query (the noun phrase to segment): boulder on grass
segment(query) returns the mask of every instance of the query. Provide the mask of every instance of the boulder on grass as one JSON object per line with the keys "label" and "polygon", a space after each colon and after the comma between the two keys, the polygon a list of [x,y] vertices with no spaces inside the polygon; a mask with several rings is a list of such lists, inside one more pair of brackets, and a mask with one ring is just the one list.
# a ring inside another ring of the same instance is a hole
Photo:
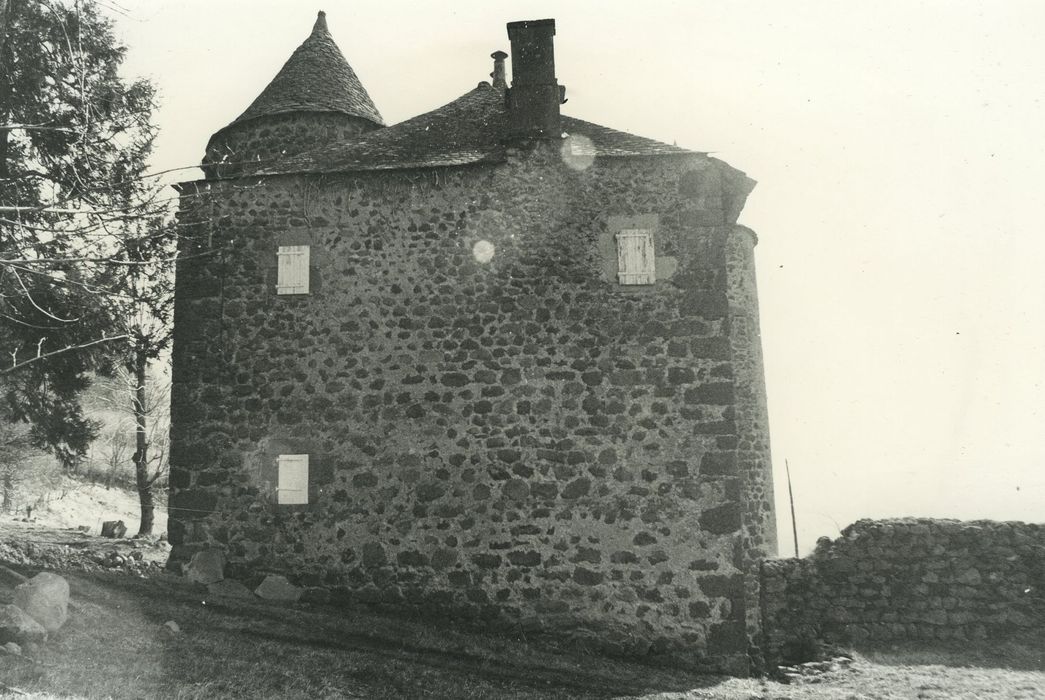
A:
{"label": "boulder on grass", "polygon": [[47,630],[17,606],[12,604],[0,605],[0,644],[8,642],[24,643],[29,642],[43,642],[47,635]]}
{"label": "boulder on grass", "polygon": [[222,550],[212,548],[197,552],[183,570],[184,575],[189,581],[206,585],[221,581],[224,577],[223,572],[226,559]]}
{"label": "boulder on grass", "polygon": [[69,585],[63,577],[50,572],[41,572],[15,588],[13,602],[49,632],[57,631],[68,619]]}
{"label": "boulder on grass", "polygon": [[121,520],[116,521],[105,521],[102,523],[101,534],[104,537],[122,539],[125,535],[127,531],[126,524]]}
{"label": "boulder on grass", "polygon": [[261,584],[255,591],[256,595],[266,600],[282,602],[295,602],[299,600],[302,594],[302,589],[292,584],[282,575],[268,575]]}
{"label": "boulder on grass", "polygon": [[0,646],[0,653],[18,656],[22,656],[22,648],[17,644],[13,642],[8,642]]}

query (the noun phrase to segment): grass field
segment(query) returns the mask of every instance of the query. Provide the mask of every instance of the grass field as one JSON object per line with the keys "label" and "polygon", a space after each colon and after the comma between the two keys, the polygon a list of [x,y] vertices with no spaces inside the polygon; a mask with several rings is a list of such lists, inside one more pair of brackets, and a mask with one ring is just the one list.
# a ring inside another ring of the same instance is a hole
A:
{"label": "grass field", "polygon": [[[806,698],[840,700],[863,698],[1045,698],[1045,673],[1040,649],[1011,648],[975,653],[964,650],[883,650],[859,656],[851,668],[786,685],[772,681],[701,676],[597,656],[578,648],[558,648],[539,641],[503,637],[366,610],[315,606],[277,606],[254,599],[210,599],[204,590],[167,575],[144,579],[108,572],[64,572],[71,584],[75,606],[66,625],[39,650],[27,657],[0,656],[0,697],[191,698],[591,698],[637,697],[662,699],[717,698],[730,700]],[[181,629],[176,634],[163,625],[173,619]],[[0,602],[7,602],[11,591],[0,588]]]}

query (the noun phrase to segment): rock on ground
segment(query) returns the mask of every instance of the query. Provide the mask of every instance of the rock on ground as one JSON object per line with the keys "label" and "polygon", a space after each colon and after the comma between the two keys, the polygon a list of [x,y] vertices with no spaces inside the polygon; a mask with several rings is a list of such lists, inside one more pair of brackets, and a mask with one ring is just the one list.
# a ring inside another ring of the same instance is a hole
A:
{"label": "rock on ground", "polygon": [[0,606],[0,643],[13,642],[17,643],[43,641],[47,635],[47,630],[17,606],[12,604]]}
{"label": "rock on ground", "polygon": [[285,577],[280,575],[268,575],[261,584],[255,591],[256,595],[267,600],[285,602],[295,602],[299,600],[302,594],[302,589],[289,583]]}
{"label": "rock on ground", "polygon": [[13,602],[49,632],[57,631],[68,618],[69,585],[63,577],[49,572],[42,572],[15,588]]}
{"label": "rock on ground", "polygon": [[190,581],[207,585],[220,581],[224,578],[223,572],[226,561],[224,553],[218,549],[205,549],[195,554],[184,570],[185,577]]}
{"label": "rock on ground", "polygon": [[102,523],[101,533],[102,537],[121,539],[125,536],[127,529],[125,523],[121,520],[117,521],[106,521]]}
{"label": "rock on ground", "polygon": [[22,655],[22,650],[20,646],[13,642],[8,642],[0,646],[0,653],[18,656]]}

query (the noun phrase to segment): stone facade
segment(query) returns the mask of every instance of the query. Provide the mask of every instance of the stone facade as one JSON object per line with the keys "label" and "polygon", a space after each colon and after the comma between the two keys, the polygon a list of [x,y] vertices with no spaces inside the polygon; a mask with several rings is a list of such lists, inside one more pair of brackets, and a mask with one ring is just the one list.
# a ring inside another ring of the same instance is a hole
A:
{"label": "stone facade", "polygon": [[1045,526],[1013,522],[906,519],[879,521],[861,520],[845,529],[837,541],[823,539],[811,557],[764,562],[762,587],[765,645],[771,663],[805,661],[819,643],[846,644],[955,640],[970,644],[989,644],[998,639],[1029,639],[1036,635],[1039,644],[1045,625]]}
{"label": "stone facade", "polygon": [[[175,564],[208,547],[222,550],[233,577],[283,574],[295,585],[327,588],[333,598],[417,605],[482,622],[586,638],[594,646],[734,673],[746,673],[760,660],[759,565],[775,552],[772,487],[751,231],[735,223],[754,182],[717,159],[574,120],[567,123],[591,131],[596,145],[558,136],[495,142],[496,154],[475,156],[482,144],[438,111],[361,137],[340,130],[355,117],[301,112],[238,122],[211,141],[203,180],[180,185],[182,242],[176,290],[169,532]],[[230,142],[248,163],[308,146],[310,119],[320,140],[424,148],[455,167],[394,167],[309,170],[300,158],[284,171],[217,169],[215,143]],[[620,285],[615,235],[626,228],[653,232],[656,284]],[[281,246],[310,246],[309,294],[276,294],[277,252]],[[308,454],[308,504],[277,504],[278,456]],[[462,115],[481,109],[480,128],[504,122],[504,89],[485,86],[453,103]],[[433,143],[429,125],[446,130],[450,150]],[[532,24],[547,34],[548,20]]]}

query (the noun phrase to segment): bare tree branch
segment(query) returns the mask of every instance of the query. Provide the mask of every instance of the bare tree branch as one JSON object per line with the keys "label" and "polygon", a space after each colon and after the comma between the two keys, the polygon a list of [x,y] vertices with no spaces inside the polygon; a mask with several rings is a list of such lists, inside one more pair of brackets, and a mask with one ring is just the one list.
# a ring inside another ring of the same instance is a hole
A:
{"label": "bare tree branch", "polygon": [[71,345],[57,350],[42,354],[22,362],[18,362],[14,360],[11,366],[6,368],[0,369],[0,375],[8,374],[21,369],[28,365],[60,354],[83,349],[104,343],[129,339],[128,335],[124,334],[115,336],[107,337],[88,342],[75,345]]}

